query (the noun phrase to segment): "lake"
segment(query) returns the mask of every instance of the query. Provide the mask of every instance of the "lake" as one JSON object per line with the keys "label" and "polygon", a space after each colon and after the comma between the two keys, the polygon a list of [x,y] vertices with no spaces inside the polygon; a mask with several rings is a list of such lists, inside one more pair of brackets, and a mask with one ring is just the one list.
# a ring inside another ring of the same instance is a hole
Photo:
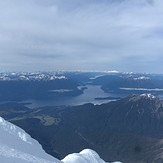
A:
{"label": "lake", "polygon": [[34,108],[46,106],[57,106],[64,105],[68,106],[81,105],[87,103],[99,104],[106,103],[110,101],[112,101],[115,99],[109,100],[95,100],[95,98],[99,98],[114,97],[118,97],[114,94],[108,93],[106,93],[102,90],[100,86],[94,85],[86,85],[87,89],[85,89],[83,94],[73,97],[63,97],[59,99],[49,100],[34,100],[32,99],[28,100],[24,100],[20,102],[23,103],[31,103],[25,106],[27,106],[31,108]]}

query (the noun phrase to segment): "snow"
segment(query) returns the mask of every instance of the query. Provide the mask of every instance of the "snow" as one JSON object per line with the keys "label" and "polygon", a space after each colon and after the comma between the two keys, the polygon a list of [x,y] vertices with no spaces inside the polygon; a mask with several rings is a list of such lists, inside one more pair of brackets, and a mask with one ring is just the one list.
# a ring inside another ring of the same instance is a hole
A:
{"label": "snow", "polygon": [[20,128],[6,121],[1,117],[0,118],[0,162],[7,163],[52,163],[62,163],[62,162],[45,153],[40,144],[29,135],[23,130]]}
{"label": "snow", "polygon": [[122,87],[119,89],[128,91],[132,90],[139,91],[157,91],[155,92],[159,91],[163,91],[163,89],[155,88],[151,89],[145,88],[126,88]]}
{"label": "snow", "polygon": [[[134,94],[130,96],[129,97],[129,101],[134,101],[135,102],[143,99],[144,100],[148,100],[153,101],[154,99],[154,101],[158,99],[158,98],[153,95],[149,93],[145,93],[143,94]],[[141,110],[141,112],[142,112],[142,111]]]}
{"label": "snow", "polygon": [[[86,149],[78,153],[71,154],[67,156],[61,161],[49,155],[42,149],[41,145],[23,130],[20,128],[6,121],[1,117],[0,118],[0,162],[3,163],[106,163],[105,161],[101,159],[99,155],[94,151],[89,149]],[[116,163],[121,163],[119,162],[113,162]]]}
{"label": "snow", "polygon": [[114,70],[111,70],[107,71],[107,73],[120,73],[120,71]]}
{"label": "snow", "polygon": [[26,134],[21,132],[18,132],[18,136],[24,141],[31,144],[31,142],[28,142]]}
{"label": "snow", "polygon": [[149,77],[141,76],[142,77],[132,78],[135,80],[149,80],[150,78]]}
{"label": "snow", "polygon": [[[1,117],[0,118],[0,131],[4,130],[3,131],[4,134],[4,132],[9,134],[15,137],[19,137],[21,140],[26,142],[27,143],[31,144],[31,140],[30,142],[31,137],[28,135],[21,129],[10,123],[6,121]],[[2,134],[0,135],[1,137],[2,135]]]}
{"label": "snow", "polygon": [[77,153],[71,154],[66,157],[62,160],[64,163],[105,163],[99,156],[95,151],[88,149],[86,149],[84,150],[79,153]]}
{"label": "snow", "polygon": [[[90,149],[85,149],[79,153],[76,153],[70,154],[63,159],[62,161],[65,163],[106,163],[105,161],[101,159],[99,155],[94,151]],[[122,163],[120,162],[113,162],[116,163]]]}
{"label": "snow", "polygon": [[25,81],[31,80],[34,81],[32,80],[37,81],[42,81],[46,80],[44,81],[53,80],[65,80],[68,78],[64,76],[59,74],[58,72],[57,76],[55,72],[51,73],[35,72],[27,73],[29,72],[22,72],[18,73],[18,72],[16,73],[0,73],[0,81],[4,81],[17,80],[24,80],[22,81],[26,80]]}
{"label": "snow", "polygon": [[15,162],[18,163],[54,163],[53,161],[49,161],[41,158],[39,157],[37,157],[32,154],[25,153],[16,149],[13,149],[7,146],[3,145],[1,145],[0,148],[0,162],[7,163]]}
{"label": "snow", "polygon": [[152,99],[156,98],[154,95],[150,94],[146,93],[148,94],[142,94],[139,96],[143,97],[152,98]]}

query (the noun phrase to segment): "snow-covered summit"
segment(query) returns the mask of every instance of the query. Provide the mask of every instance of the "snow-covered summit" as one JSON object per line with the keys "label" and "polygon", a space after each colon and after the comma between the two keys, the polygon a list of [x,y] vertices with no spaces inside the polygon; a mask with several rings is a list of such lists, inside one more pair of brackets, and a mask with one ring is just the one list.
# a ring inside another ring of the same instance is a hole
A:
{"label": "snow-covered summit", "polygon": [[[42,149],[41,145],[23,130],[20,128],[6,121],[1,117],[0,118],[0,162],[3,163],[106,163],[99,156],[95,151],[88,149],[82,151],[82,152],[69,155],[66,157],[61,161],[49,155]],[[119,162],[114,162],[117,163],[121,163]]]}
{"label": "snow-covered summit", "polygon": [[129,101],[133,101],[146,100],[153,100],[151,101],[160,100],[158,98],[153,95],[149,93],[145,93],[143,94],[134,94],[130,96],[129,97]]}
{"label": "snow-covered summit", "polygon": [[144,93],[146,94],[142,94],[139,96],[147,98],[153,99],[157,98],[155,96],[149,93]]}

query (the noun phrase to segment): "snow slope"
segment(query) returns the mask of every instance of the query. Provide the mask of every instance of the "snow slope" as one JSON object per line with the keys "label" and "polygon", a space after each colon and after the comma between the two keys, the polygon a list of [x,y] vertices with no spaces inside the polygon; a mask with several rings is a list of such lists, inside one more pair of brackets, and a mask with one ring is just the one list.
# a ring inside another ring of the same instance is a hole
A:
{"label": "snow slope", "polygon": [[[86,149],[78,153],[71,154],[66,157],[61,161],[45,153],[40,144],[29,135],[23,130],[20,128],[6,121],[2,118],[0,116],[0,162],[3,163],[105,163],[94,150]],[[113,162],[116,163],[121,163],[119,162]]]}
{"label": "snow slope", "polygon": [[40,144],[35,140],[30,137],[25,131],[18,127],[6,121],[2,118],[0,116],[0,162],[7,163],[60,163],[62,162],[45,153]]}

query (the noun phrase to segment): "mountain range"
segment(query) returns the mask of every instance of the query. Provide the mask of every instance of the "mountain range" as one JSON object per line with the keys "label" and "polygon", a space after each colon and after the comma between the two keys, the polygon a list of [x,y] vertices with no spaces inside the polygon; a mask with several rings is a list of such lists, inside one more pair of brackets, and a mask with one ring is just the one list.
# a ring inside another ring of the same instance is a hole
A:
{"label": "mountain range", "polygon": [[40,142],[46,152],[58,158],[62,159],[70,153],[79,152],[83,149],[88,148],[92,149],[98,152],[103,159],[109,162],[110,161],[120,160],[125,163],[160,163],[159,161],[163,159],[163,101],[160,99],[150,94],[144,94],[138,95],[134,94],[122,99],[99,105],[88,104],[77,106],[55,106],[30,109],[20,104],[15,103],[1,104],[0,107],[0,115],[6,119],[22,128],[34,138]]}
{"label": "mountain range", "polygon": [[161,74],[133,73],[126,73],[113,71],[103,72],[84,72],[80,71],[72,72],[66,72],[22,72],[0,73],[0,102],[7,101],[21,101],[30,99],[33,100],[53,100],[62,99],[66,97],[76,97],[84,93],[84,89],[86,89],[88,85],[96,85],[100,86],[102,90],[106,93],[108,93],[108,98],[110,93],[118,95],[120,97],[124,97],[128,95],[133,94],[151,93],[157,96],[162,95],[163,89],[163,77]]}

